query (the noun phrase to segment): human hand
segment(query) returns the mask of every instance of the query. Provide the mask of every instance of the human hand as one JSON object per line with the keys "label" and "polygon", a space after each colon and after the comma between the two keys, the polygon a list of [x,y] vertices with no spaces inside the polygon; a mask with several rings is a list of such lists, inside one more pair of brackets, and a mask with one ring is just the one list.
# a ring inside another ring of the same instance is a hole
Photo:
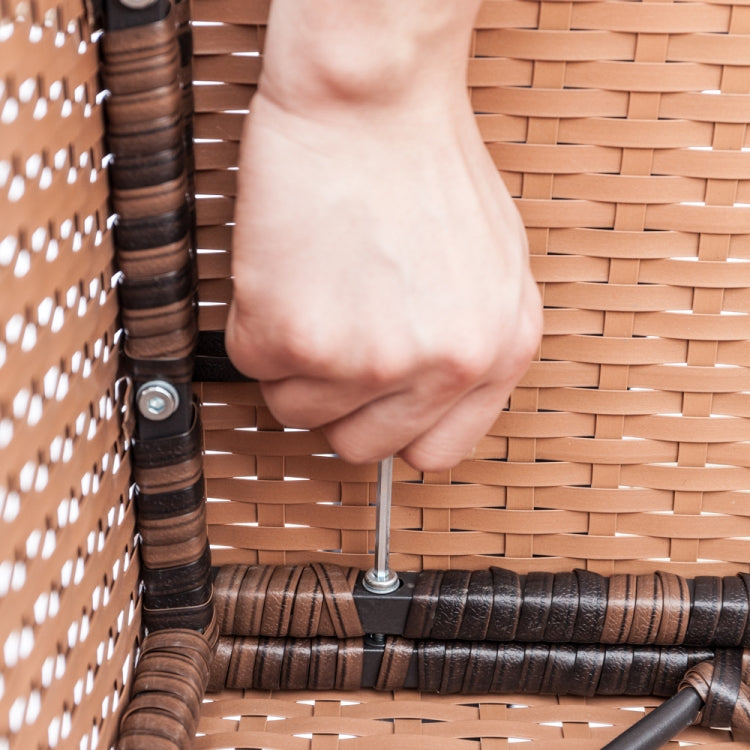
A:
{"label": "human hand", "polygon": [[227,329],[227,348],[238,369],[258,379],[269,408],[284,425],[307,428],[322,427],[334,451],[351,462],[370,462],[397,451],[413,466],[427,471],[455,465],[490,427],[539,344],[541,321],[538,291],[529,271],[524,230],[516,210],[480,140],[470,112],[458,113],[450,122],[420,123],[362,118],[357,124],[307,120],[258,95],[246,124],[240,171],[243,178],[237,203],[233,263],[235,291]]}
{"label": "human hand", "polygon": [[350,462],[371,462],[398,451],[412,465],[425,471],[447,468],[464,457],[492,424],[539,344],[542,314],[537,289],[529,271],[525,233],[517,211],[482,143],[465,90],[467,43],[480,0],[413,0],[406,6],[398,0],[275,0],[271,11],[261,81],[245,125],[241,152],[233,252],[234,298],[227,326],[227,348],[237,368],[259,380],[268,406],[281,422],[293,427],[322,428],[333,449]]}

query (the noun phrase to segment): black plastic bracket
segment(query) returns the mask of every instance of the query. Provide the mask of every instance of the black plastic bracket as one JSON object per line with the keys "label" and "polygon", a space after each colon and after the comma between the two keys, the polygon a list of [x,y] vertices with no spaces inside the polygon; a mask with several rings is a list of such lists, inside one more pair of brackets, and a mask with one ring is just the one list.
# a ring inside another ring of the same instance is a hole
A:
{"label": "black plastic bracket", "polygon": [[355,586],[353,595],[363,629],[367,634],[388,635],[403,635],[418,575],[418,573],[399,573],[400,587],[389,594],[381,594],[373,593],[366,589],[363,584],[364,572],[359,575]]}

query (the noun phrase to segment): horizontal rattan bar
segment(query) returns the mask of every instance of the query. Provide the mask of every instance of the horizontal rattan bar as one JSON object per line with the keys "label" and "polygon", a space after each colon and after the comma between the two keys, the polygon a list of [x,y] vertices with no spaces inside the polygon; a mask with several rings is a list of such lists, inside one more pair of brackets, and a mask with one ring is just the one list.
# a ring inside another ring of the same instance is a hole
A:
{"label": "horizontal rattan bar", "polygon": [[666,572],[639,575],[619,574],[608,578],[584,570],[556,573],[532,572],[524,576],[505,569],[430,571],[400,574],[401,586],[391,594],[372,594],[362,586],[362,574],[351,568],[314,564],[310,566],[225,566],[215,569],[215,605],[222,635],[308,638],[317,636],[358,637],[367,632],[413,638],[592,644],[683,645],[724,648],[750,645],[750,574],[723,577],[701,576],[691,580]]}
{"label": "horizontal rattan bar", "polygon": [[597,695],[654,695],[664,697],[674,695],[688,670],[715,657],[715,652],[710,649],[665,648],[653,646],[592,646],[571,644],[462,642],[429,640],[417,641],[392,636],[381,642],[371,638],[339,639],[251,638],[220,636],[212,660],[208,690],[235,689],[282,690],[374,688],[380,690],[418,689],[425,692],[482,694],[487,693],[511,694],[516,693],[590,696]]}

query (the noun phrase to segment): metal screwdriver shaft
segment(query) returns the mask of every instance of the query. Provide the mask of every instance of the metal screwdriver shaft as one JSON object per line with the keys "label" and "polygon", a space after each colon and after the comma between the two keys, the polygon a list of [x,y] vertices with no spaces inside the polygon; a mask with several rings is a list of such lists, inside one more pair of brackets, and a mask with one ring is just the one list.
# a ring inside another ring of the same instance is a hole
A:
{"label": "metal screwdriver shaft", "polygon": [[367,571],[363,580],[364,587],[373,593],[386,594],[396,590],[399,586],[399,580],[397,574],[389,568],[390,517],[392,493],[393,457],[391,456],[379,461],[376,491],[375,561],[374,567]]}

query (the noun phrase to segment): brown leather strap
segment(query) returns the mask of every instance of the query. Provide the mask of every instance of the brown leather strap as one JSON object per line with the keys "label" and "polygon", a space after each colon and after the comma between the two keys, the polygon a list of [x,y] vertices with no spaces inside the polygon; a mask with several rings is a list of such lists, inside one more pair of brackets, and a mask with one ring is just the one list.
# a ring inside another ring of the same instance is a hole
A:
{"label": "brown leather strap", "polygon": [[330,690],[334,689],[336,682],[336,668],[338,661],[338,640],[331,638],[320,638],[310,642],[311,656],[309,679],[309,687],[313,689]]}
{"label": "brown leather strap", "polygon": [[205,636],[191,629],[161,630],[146,637],[143,642],[132,685],[132,698],[121,719],[118,749],[145,747],[180,749],[191,747],[200,716],[203,697],[209,680],[214,644],[211,636]]}
{"label": "brown leather strap", "polygon": [[[404,632],[406,637],[537,642],[680,644],[688,632],[691,599],[688,582],[678,576],[661,573],[636,577],[619,575],[609,579],[588,571],[580,570],[570,573],[549,573],[533,572],[523,578],[510,571],[494,568],[488,571],[426,571],[420,574],[416,582]],[[740,586],[735,586],[736,597],[730,601],[730,608],[739,612],[733,620],[728,613],[725,619],[735,632],[727,637],[737,639],[736,631],[744,613]]]}
{"label": "brown leather strap", "polygon": [[573,572],[555,574],[553,583],[550,610],[543,638],[544,641],[565,643],[571,641],[575,626],[575,603],[578,597],[578,579]]}
{"label": "brown leather strap", "polygon": [[491,571],[493,580],[493,605],[491,619],[487,634],[488,639],[500,641],[511,641],[515,638],[521,605],[521,590],[520,577],[513,571],[492,567]]}
{"label": "brown leather strap", "polygon": [[353,569],[345,570],[336,566],[313,563],[311,566],[316,574],[322,590],[326,607],[331,619],[335,633],[338,638],[357,637],[364,635],[352,594],[357,571]]}
{"label": "brown leather strap", "polygon": [[640,648],[634,648],[633,660],[627,684],[624,693],[628,695],[643,695],[652,694],[657,675],[660,654],[658,647],[645,646]]}
{"label": "brown leather strap", "polygon": [[162,422],[137,411],[136,439],[133,448],[133,471],[138,490],[139,527],[146,593],[143,611],[146,625],[150,630],[182,625],[205,629],[212,620],[210,570],[206,562],[208,548],[205,509],[203,502],[201,426],[197,410],[190,402],[188,387],[197,332],[195,293],[197,274],[191,249],[194,222],[191,154],[192,128],[188,2],[175,2],[164,18],[168,4],[151,5],[141,12],[113,3],[105,9],[108,26],[103,37],[103,80],[110,93],[106,103],[108,145],[112,155],[112,206],[118,217],[114,237],[122,278],[119,290],[122,320],[126,335],[123,347],[136,389],[149,380],[165,381],[182,390],[177,411]]}
{"label": "brown leather strap", "polygon": [[490,692],[497,654],[497,644],[477,642],[472,642],[469,660],[461,692],[468,693],[485,693]]}
{"label": "brown leather strap", "polygon": [[488,570],[478,570],[472,572],[467,594],[466,605],[457,637],[462,640],[482,640],[486,635],[492,612],[492,573]]}
{"label": "brown leather strap", "polygon": [[311,652],[307,645],[307,639],[290,639],[285,650],[282,666],[281,683],[288,690],[306,690],[308,683],[311,658]]}
{"label": "brown leather strap", "polygon": [[662,609],[660,605],[662,592],[661,583],[657,576],[648,574],[638,576],[636,586],[636,605],[633,622],[630,633],[629,641],[638,644],[651,644],[655,642],[662,615]]}
{"label": "brown leather strap", "polygon": [[[388,638],[379,650],[371,645],[366,647],[362,639],[333,639],[257,638],[220,636],[215,649],[208,682],[212,691],[224,688],[354,690],[362,687],[389,690],[417,687],[426,692],[454,693],[545,694],[590,696],[597,695],[669,696],[675,693],[687,670],[715,657],[711,649],[693,649],[646,646],[471,642]],[[717,684],[711,689],[725,702],[716,707],[713,722],[720,714],[728,695],[737,693],[733,673],[716,674],[726,685]],[[375,670],[364,670],[365,657],[380,659]]]}
{"label": "brown leather strap", "polygon": [[[259,644],[258,639],[246,639],[238,638],[234,641],[227,669],[226,687],[231,689],[244,687],[253,688],[256,683],[255,670],[257,653]],[[220,636],[219,643],[223,640]]]}
{"label": "brown leather strap", "polygon": [[242,635],[250,635],[259,634],[263,615],[263,604],[267,587],[273,572],[273,568],[261,566],[251,566],[246,568],[238,593],[238,599],[235,609],[234,623],[228,631],[225,624],[220,623],[220,631],[235,633]]}
{"label": "brown leather strap", "polygon": [[468,589],[471,576],[470,572],[458,570],[447,570],[443,575],[433,624],[430,634],[432,638],[449,640],[457,637],[460,630],[468,597]]}
{"label": "brown leather strap", "polygon": [[605,649],[601,647],[592,645],[583,645],[576,649],[576,656],[572,674],[570,678],[570,685],[569,689],[571,693],[588,697],[595,695],[598,689],[604,664]]}
{"label": "brown leather strap", "polygon": [[337,654],[336,671],[334,686],[336,690],[350,691],[361,688],[364,658],[361,638],[348,638],[340,641]]}
{"label": "brown leather strap", "polygon": [[406,684],[407,677],[414,652],[413,642],[404,638],[392,637],[386,640],[383,656],[377,678],[375,688],[379,690],[394,690],[399,689]]}
{"label": "brown leather strap", "polygon": [[695,689],[706,704],[699,720],[702,726],[720,728],[732,727],[735,738],[741,740],[750,740],[750,687],[747,682],[750,675],[750,663],[747,652],[736,650],[717,650],[716,658],[693,667],[685,676],[681,687],[686,685]]}
{"label": "brown leather strap", "polygon": [[364,635],[353,596],[357,573],[356,569],[317,564],[307,566],[230,566],[218,570],[215,593],[220,632],[226,635],[310,638],[318,635],[342,638],[356,638]]}
{"label": "brown leather strap", "polygon": [[601,639],[603,643],[611,644],[622,643],[627,643],[632,626],[635,610],[637,577],[629,574],[620,574],[610,578],[608,590],[607,610],[603,627]]}
{"label": "brown leather strap", "polygon": [[522,641],[534,642],[543,641],[552,603],[554,577],[552,573],[532,572],[526,576],[522,597],[522,602],[515,639]]}
{"label": "brown leather strap", "polygon": [[228,565],[220,567],[214,581],[214,604],[220,632],[222,634],[229,634],[234,625],[236,607],[239,601],[238,592],[247,567],[243,565]]}
{"label": "brown leather strap", "polygon": [[445,643],[445,663],[442,673],[439,690],[440,694],[459,693],[462,691],[471,655],[471,646],[469,642],[456,641]]}
{"label": "brown leather strap", "polygon": [[575,670],[577,648],[570,644],[555,644],[550,647],[550,658],[540,688],[540,693],[558,695],[568,690],[570,676]]}
{"label": "brown leather strap", "polygon": [[264,604],[260,630],[262,636],[285,636],[289,631],[296,589],[303,569],[299,566],[281,566],[274,569],[269,581]]}
{"label": "brown leather strap", "polygon": [[308,638],[317,635],[323,604],[322,588],[315,572],[311,567],[304,565],[298,584],[294,599],[294,615],[290,623],[289,635],[298,638]]}
{"label": "brown leather strap", "polygon": [[577,643],[594,643],[599,641],[606,615],[607,593],[608,588],[607,581],[604,577],[589,571],[579,570],[574,571],[578,579],[579,601],[579,607],[573,634],[573,641]]}
{"label": "brown leather strap", "polygon": [[685,643],[699,645],[713,642],[720,617],[722,598],[722,582],[720,578],[709,576],[697,576],[694,581],[693,599],[689,624],[686,632]]}
{"label": "brown leather strap", "polygon": [[420,573],[414,590],[405,628],[404,635],[409,638],[416,639],[428,637],[432,629],[435,617],[443,573],[441,571],[429,570]]}
{"label": "brown leather strap", "polygon": [[606,650],[603,668],[599,684],[599,691],[601,695],[616,696],[625,695],[629,676],[633,661],[633,651],[632,647],[618,645],[609,646]]}
{"label": "brown leather strap", "polygon": [[690,610],[690,594],[687,581],[683,578],[674,574],[661,571],[656,574],[661,584],[661,594],[662,598],[660,604],[662,615],[655,642],[661,645],[667,645],[684,642],[685,636],[689,622]]}
{"label": "brown leather strap", "polygon": [[216,692],[221,690],[228,685],[229,679],[229,664],[234,650],[235,638],[231,636],[220,636],[214,649],[209,680],[207,686],[207,692]]}

